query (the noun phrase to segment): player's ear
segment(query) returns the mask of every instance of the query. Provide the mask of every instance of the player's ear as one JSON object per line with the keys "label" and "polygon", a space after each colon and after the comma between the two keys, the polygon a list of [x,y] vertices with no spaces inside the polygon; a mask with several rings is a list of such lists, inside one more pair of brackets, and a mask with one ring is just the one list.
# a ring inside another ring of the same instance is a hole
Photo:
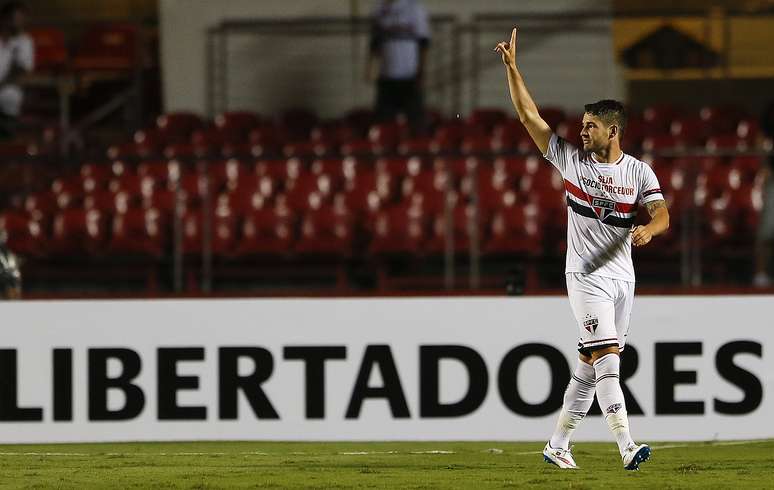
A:
{"label": "player's ear", "polygon": [[612,139],[618,134],[618,127],[615,125],[611,125],[609,128],[609,138]]}

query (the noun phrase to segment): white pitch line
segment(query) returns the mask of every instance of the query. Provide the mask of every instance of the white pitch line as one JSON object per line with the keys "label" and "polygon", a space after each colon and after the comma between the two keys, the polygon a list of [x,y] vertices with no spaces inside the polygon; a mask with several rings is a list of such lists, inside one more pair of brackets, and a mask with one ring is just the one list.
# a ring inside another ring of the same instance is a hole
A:
{"label": "white pitch line", "polygon": [[91,456],[87,453],[72,453],[50,452],[0,452],[0,456]]}
{"label": "white pitch line", "polygon": [[[219,452],[135,452],[85,453],[75,452],[71,453],[65,452],[0,452],[0,456],[31,456],[64,457],[111,456],[127,457],[136,456],[209,456],[244,455],[266,456],[273,455],[279,456],[286,455],[328,456],[332,454],[322,453],[294,452],[288,453],[269,453],[257,452],[237,452],[233,453]],[[335,455],[366,455],[389,454],[412,454],[416,455],[429,454],[456,454],[456,451],[441,450],[411,451],[404,453],[394,450],[390,451],[356,451],[335,453]],[[766,443],[772,442],[771,438],[761,440],[721,441],[712,441],[705,443],[710,446],[733,446]],[[656,446],[651,447],[655,450],[678,448],[695,447],[701,444],[701,440],[691,444],[675,444]],[[540,455],[543,451],[526,451],[520,452],[506,453],[513,455]]]}
{"label": "white pitch line", "polygon": [[430,450],[428,451],[411,451],[410,454],[455,454],[455,452],[453,451],[439,450]]}
{"label": "white pitch line", "polygon": [[[760,443],[771,442],[771,440],[745,440],[741,441],[711,441],[707,442],[707,445],[714,446],[733,446],[755,444]],[[693,444],[677,444],[658,446],[652,446],[652,449],[667,449],[678,448],[695,447],[703,442],[698,441]]]}
{"label": "white pitch line", "polygon": [[731,446],[738,445],[755,444],[760,443],[771,442],[770,438],[769,440],[757,440],[735,441],[722,441],[712,442],[711,445],[724,446]]}
{"label": "white pitch line", "polygon": [[340,452],[336,454],[341,455],[365,455],[386,454],[396,454],[399,452],[395,451],[354,451],[352,452]]}

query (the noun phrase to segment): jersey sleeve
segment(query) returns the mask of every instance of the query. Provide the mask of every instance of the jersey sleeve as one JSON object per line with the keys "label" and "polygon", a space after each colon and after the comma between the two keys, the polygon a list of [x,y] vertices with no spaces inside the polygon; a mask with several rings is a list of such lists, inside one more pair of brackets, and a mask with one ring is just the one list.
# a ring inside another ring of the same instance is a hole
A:
{"label": "jersey sleeve", "polygon": [[552,133],[551,137],[550,137],[546,153],[543,155],[545,159],[552,163],[563,175],[571,159],[578,153],[578,149],[566,140],[560,137],[556,133]]}
{"label": "jersey sleeve", "polygon": [[643,205],[649,202],[660,200],[664,200],[663,194],[656,176],[654,172],[650,166],[643,163],[642,165],[643,169],[641,174],[639,194],[639,202]]}

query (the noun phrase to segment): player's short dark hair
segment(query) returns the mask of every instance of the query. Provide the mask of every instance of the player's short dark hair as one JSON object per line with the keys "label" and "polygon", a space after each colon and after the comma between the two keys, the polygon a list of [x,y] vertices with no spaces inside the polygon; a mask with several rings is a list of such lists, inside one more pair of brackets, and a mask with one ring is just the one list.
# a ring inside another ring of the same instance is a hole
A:
{"label": "player's short dark hair", "polygon": [[619,133],[619,138],[622,138],[625,130],[627,117],[626,109],[622,103],[618,101],[609,99],[605,99],[597,102],[584,105],[585,112],[598,117],[607,125],[617,125]]}

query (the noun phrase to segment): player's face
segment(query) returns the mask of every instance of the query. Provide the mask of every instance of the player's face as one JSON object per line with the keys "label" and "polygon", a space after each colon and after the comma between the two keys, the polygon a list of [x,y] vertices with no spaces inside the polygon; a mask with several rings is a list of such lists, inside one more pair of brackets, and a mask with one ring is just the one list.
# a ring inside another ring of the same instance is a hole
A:
{"label": "player's face", "polygon": [[585,113],[582,121],[581,136],[584,150],[587,151],[597,152],[606,149],[610,144],[609,129],[600,118],[589,113]]}

